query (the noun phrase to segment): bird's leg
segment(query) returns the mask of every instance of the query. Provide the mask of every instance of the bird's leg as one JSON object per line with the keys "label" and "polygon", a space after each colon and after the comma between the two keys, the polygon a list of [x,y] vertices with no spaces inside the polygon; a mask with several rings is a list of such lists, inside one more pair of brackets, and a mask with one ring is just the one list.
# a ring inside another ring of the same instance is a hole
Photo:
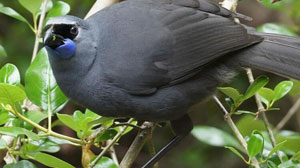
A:
{"label": "bird's leg", "polygon": [[181,141],[185,136],[189,134],[193,127],[192,121],[191,120],[187,114],[182,117],[176,120],[172,120],[171,123],[172,128],[175,133],[175,137],[166,145],[149,160],[146,164],[141,167],[144,168],[150,168],[157,162],[171,149],[175,146],[177,145],[177,143]]}

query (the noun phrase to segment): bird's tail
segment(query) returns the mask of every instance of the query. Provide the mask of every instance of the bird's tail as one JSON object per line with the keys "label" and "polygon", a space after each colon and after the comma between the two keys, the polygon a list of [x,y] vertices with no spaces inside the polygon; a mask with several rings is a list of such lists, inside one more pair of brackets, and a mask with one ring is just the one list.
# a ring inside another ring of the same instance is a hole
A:
{"label": "bird's tail", "polygon": [[282,35],[271,34],[259,33],[253,31],[248,33],[258,35],[264,37],[264,40],[260,43],[247,48],[234,54],[234,59],[238,59],[233,61],[239,64],[243,67],[248,67],[261,70],[266,71],[295,79],[300,80],[300,38],[291,37]]}

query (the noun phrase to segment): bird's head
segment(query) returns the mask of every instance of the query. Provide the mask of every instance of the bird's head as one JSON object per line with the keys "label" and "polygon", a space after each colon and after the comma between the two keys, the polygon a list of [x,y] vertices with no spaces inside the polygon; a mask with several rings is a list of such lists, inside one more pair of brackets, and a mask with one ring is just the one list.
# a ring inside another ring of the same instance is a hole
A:
{"label": "bird's head", "polygon": [[48,51],[51,50],[49,51],[53,54],[49,54],[60,59],[68,59],[74,56],[76,52],[77,48],[77,44],[79,43],[80,39],[84,34],[84,31],[88,29],[88,25],[85,22],[85,21],[79,18],[72,16],[67,16],[56,17],[49,20],[46,24],[46,30],[44,38],[44,43]]}
{"label": "bird's head", "polygon": [[96,40],[97,30],[94,30],[92,25],[88,20],[84,20],[77,17],[73,16],[66,15],[66,16],[55,17],[48,20],[46,24],[46,28],[44,37],[43,41],[48,54],[50,63],[55,77],[58,83],[62,89],[67,88],[65,83],[71,84],[75,83],[87,74],[89,70],[91,70],[95,62],[97,54],[97,42]]}

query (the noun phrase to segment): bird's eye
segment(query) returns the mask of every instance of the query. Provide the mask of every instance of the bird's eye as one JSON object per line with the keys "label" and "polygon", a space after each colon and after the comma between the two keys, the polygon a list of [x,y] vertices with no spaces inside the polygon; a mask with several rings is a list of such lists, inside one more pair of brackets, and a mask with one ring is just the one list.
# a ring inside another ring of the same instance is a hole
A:
{"label": "bird's eye", "polygon": [[70,29],[70,33],[74,35],[77,35],[78,33],[78,28],[76,26],[72,26]]}

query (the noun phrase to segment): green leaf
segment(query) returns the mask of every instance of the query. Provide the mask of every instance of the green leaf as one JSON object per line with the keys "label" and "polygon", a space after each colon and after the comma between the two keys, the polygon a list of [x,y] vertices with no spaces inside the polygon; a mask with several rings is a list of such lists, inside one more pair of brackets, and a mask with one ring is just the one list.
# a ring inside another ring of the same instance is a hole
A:
{"label": "green leaf", "polygon": [[113,160],[107,157],[102,157],[97,163],[94,167],[95,168],[118,168],[117,166],[113,161]]}
{"label": "green leaf", "polygon": [[50,136],[46,137],[51,141],[55,143],[60,145],[65,144],[67,144],[76,145],[76,144],[70,141],[63,139],[58,138],[56,137]]}
{"label": "green leaf", "polygon": [[273,162],[269,160],[267,162],[268,168],[277,168],[277,165]]}
{"label": "green leaf", "polygon": [[100,118],[100,115],[97,114],[88,109],[85,110],[85,115],[86,117],[90,117],[96,120],[96,119]]}
{"label": "green leaf", "polygon": [[13,163],[5,165],[3,168],[36,168],[38,167],[34,165],[34,164],[27,160],[22,160],[20,161],[16,162],[18,163]]}
{"label": "green leaf", "polygon": [[[39,111],[31,110],[29,112],[28,110],[25,114],[25,117],[36,123],[38,123],[42,121],[43,120],[49,116],[45,113]],[[27,130],[32,130],[34,127],[26,122],[24,124],[24,128],[29,129]]]}
{"label": "green leaf", "polygon": [[[7,54],[3,46],[1,44],[0,47],[0,58],[3,57],[7,57]],[[0,7],[1,9],[1,5]]]}
{"label": "green leaf", "polygon": [[255,80],[248,88],[242,99],[244,100],[248,99],[253,96],[262,88],[267,84],[269,80],[268,77],[264,76],[261,76],[256,79]]}
{"label": "green leaf", "polygon": [[19,3],[26,9],[34,15],[38,13],[40,9],[41,5],[43,1],[44,0],[19,0]]}
{"label": "green leaf", "polygon": [[294,154],[291,158],[293,160],[298,160],[296,161],[300,162],[300,151],[298,151],[298,152]]}
{"label": "green leaf", "polygon": [[297,152],[300,151],[300,134],[297,132],[289,131],[286,130],[278,132],[275,136],[275,138],[277,142],[281,142],[287,140],[287,142],[283,144],[283,148],[280,150],[284,151],[284,152],[292,155]]}
{"label": "green leaf", "polygon": [[225,146],[226,149],[228,149],[238,156],[247,164],[249,164],[239,151],[238,151],[234,148],[233,147]]}
{"label": "green leaf", "polygon": [[34,155],[30,157],[34,158],[33,159],[49,167],[54,168],[75,168],[75,167],[68,163],[51,155],[44,153],[39,152]]}
{"label": "green leaf", "polygon": [[5,105],[9,104],[9,105],[13,106],[18,102],[22,102],[26,97],[26,95],[24,91],[20,88],[19,87],[6,84],[4,84],[0,83],[0,104],[4,104]]}
{"label": "green leaf", "polygon": [[230,87],[218,87],[219,92],[220,91],[230,98],[231,98],[236,104],[238,100],[239,100],[242,95],[234,88]]}
{"label": "green leaf", "polygon": [[10,118],[12,117],[10,116],[8,111],[5,110],[1,111],[0,109],[0,125],[2,125],[6,123],[9,119]]}
{"label": "green leaf", "polygon": [[21,135],[25,135],[31,139],[34,140],[39,140],[39,136],[36,134],[23,128],[17,127],[0,127],[0,134],[3,134],[16,137],[16,136]]}
{"label": "green leaf", "polygon": [[286,140],[284,141],[283,141],[277,144],[270,152],[267,157],[267,159],[271,157],[271,155],[281,148],[284,144],[285,143],[288,141]]}
{"label": "green leaf", "polygon": [[9,16],[14,18],[27,24],[30,25],[30,23],[22,16],[14,10],[11,8],[2,6],[2,8],[0,5],[0,13],[2,13]]}
{"label": "green leaf", "polygon": [[239,110],[235,112],[234,113],[234,114],[239,115],[243,114],[247,114],[254,115],[255,117],[256,113],[248,111],[243,110]]}
{"label": "green leaf", "polygon": [[293,86],[290,92],[289,93],[290,95],[295,96],[299,96],[300,94],[300,81],[292,79],[290,80],[293,82]]}
{"label": "green leaf", "polygon": [[79,127],[78,123],[77,123],[73,117],[74,116],[72,116],[65,114],[61,114],[57,113],[57,116],[59,120],[67,126],[71,128],[72,129],[77,132],[78,131],[80,130]]}
{"label": "green leaf", "polygon": [[271,104],[272,104],[286,95],[291,90],[293,86],[293,82],[291,81],[283,81],[278,84],[277,85],[274,90],[275,95],[274,96],[273,100]]}
{"label": "green leaf", "polygon": [[44,152],[55,153],[59,151],[60,150],[60,146],[56,143],[46,138],[43,138],[38,141],[32,141],[26,145],[30,147],[28,148],[32,148],[28,150],[27,148],[27,152],[39,152],[43,151]]}
{"label": "green leaf", "polygon": [[285,6],[284,2],[280,1],[275,3],[273,3],[273,0],[259,0],[260,3],[264,6],[271,9],[280,10],[285,8]]}
{"label": "green leaf", "polygon": [[256,118],[253,116],[248,115],[244,115],[236,124],[241,133],[244,137],[247,136],[251,136],[251,135],[254,130],[258,130],[265,131],[265,127],[264,122],[258,119],[254,119]]}
{"label": "green leaf", "polygon": [[194,137],[200,141],[213,146],[217,146],[221,147],[230,145],[231,146],[238,147],[240,146],[239,143],[234,137],[227,133],[219,129],[213,127],[205,126],[195,126],[191,133]]}
{"label": "green leaf", "polygon": [[88,123],[88,128],[93,127],[97,125],[101,125],[103,127],[110,127],[113,123],[114,122],[114,118],[105,117],[101,117]]}
{"label": "green leaf", "polygon": [[264,147],[264,141],[263,136],[259,133],[257,132],[259,131],[253,131],[252,135],[250,137],[249,141],[247,142],[248,146],[247,151],[249,158],[251,159],[257,155],[257,154],[261,153]]}
{"label": "green leaf", "polygon": [[55,113],[57,112],[64,107],[68,100],[67,98],[62,92],[58,86],[56,82],[49,63],[47,52],[46,52],[45,48],[42,48],[38,54],[36,58],[27,70],[25,77],[25,90],[29,99],[36,105],[40,107],[45,110],[49,109],[53,112],[51,113]]}
{"label": "green leaf", "polygon": [[275,95],[275,93],[272,89],[266,88],[261,88],[258,92],[260,99],[269,109],[270,104],[273,99]]}
{"label": "green leaf", "polygon": [[280,34],[289,36],[298,37],[297,33],[293,31],[289,28],[286,26],[280,24],[268,23],[266,24],[264,24],[256,29],[258,30],[256,31],[265,33]]}
{"label": "green leaf", "polygon": [[50,11],[48,12],[47,17],[47,18],[59,16],[65,15],[69,13],[70,9],[69,3],[68,5],[66,2],[60,1],[58,1],[54,3],[54,5]]}
{"label": "green leaf", "polygon": [[97,136],[95,140],[95,142],[99,142],[106,141],[115,137],[115,135],[119,132],[114,129],[108,129],[106,130],[102,133]]}
{"label": "green leaf", "polygon": [[3,83],[12,85],[16,85],[20,83],[20,75],[18,70],[16,66],[12,64],[9,64],[9,63],[5,65],[0,69],[0,83]]}

